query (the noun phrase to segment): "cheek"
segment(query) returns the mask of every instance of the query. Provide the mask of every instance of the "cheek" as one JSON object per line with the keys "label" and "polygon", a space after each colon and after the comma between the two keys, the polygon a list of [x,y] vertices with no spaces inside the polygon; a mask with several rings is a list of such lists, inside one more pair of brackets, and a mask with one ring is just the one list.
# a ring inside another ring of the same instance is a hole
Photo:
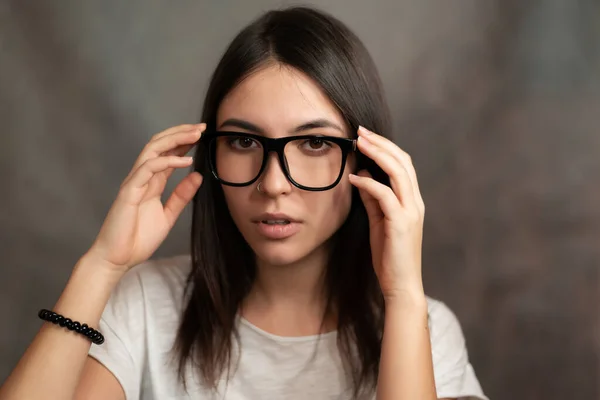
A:
{"label": "cheek", "polygon": [[222,187],[226,203],[233,220],[237,223],[241,214],[243,214],[244,210],[248,208],[248,199],[247,199],[249,195],[247,191],[250,187],[234,187],[223,185]]}
{"label": "cheek", "polygon": [[349,212],[351,206],[352,192],[352,186],[348,181],[346,176],[345,176],[336,187],[328,191],[319,193],[313,200],[311,206],[310,214],[315,217],[314,221],[318,224],[323,224],[337,228],[344,222]]}

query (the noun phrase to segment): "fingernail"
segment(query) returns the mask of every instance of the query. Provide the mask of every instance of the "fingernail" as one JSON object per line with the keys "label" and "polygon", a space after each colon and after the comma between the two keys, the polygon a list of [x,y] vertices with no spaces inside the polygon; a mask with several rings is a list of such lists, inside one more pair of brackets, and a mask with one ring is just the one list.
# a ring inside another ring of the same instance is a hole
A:
{"label": "fingernail", "polygon": [[356,175],[351,173],[350,175],[349,173],[349,179],[351,180],[355,180],[360,177]]}
{"label": "fingernail", "polygon": [[359,126],[359,129],[363,134],[368,135],[372,134],[372,132],[371,132],[364,127],[363,126]]}
{"label": "fingernail", "polygon": [[358,139],[358,143],[363,146],[365,147],[369,147],[371,146],[371,142],[365,138],[359,137]]}
{"label": "fingernail", "polygon": [[187,162],[193,161],[193,157],[191,156],[187,156],[189,157],[183,157],[183,159]]}

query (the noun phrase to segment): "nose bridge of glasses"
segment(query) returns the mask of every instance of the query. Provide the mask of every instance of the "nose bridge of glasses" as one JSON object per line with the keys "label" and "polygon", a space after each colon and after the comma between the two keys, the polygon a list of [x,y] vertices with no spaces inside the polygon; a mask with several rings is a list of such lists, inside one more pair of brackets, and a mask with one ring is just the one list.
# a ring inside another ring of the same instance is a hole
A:
{"label": "nose bridge of glasses", "polygon": [[[284,152],[284,148],[288,141],[283,138],[264,138],[263,144],[264,148],[264,161],[263,159],[264,166],[260,174],[263,180],[272,179],[268,177],[273,173],[289,182],[289,176],[287,162]],[[279,171],[271,171],[272,168],[277,168],[278,167]],[[271,165],[275,162],[275,166]]]}
{"label": "nose bridge of glasses", "polygon": [[281,175],[287,176],[286,172],[288,168],[287,165],[287,161],[283,153],[283,149],[280,150],[276,149],[270,149],[265,151],[264,158],[265,156],[263,175],[268,174],[270,169],[273,167],[271,164],[275,164],[279,168]]}
{"label": "nose bridge of glasses", "polygon": [[[267,169],[269,161],[273,156],[278,159],[280,166],[284,175],[288,168],[284,150],[286,145],[289,141],[288,138],[265,138],[263,143],[264,147],[265,167]],[[275,153],[274,155],[271,153]]]}
{"label": "nose bridge of glasses", "polygon": [[263,138],[263,145],[265,148],[265,155],[269,155],[271,152],[275,152],[279,154],[283,154],[283,151],[286,145],[289,141],[289,139],[284,137],[285,138]]}

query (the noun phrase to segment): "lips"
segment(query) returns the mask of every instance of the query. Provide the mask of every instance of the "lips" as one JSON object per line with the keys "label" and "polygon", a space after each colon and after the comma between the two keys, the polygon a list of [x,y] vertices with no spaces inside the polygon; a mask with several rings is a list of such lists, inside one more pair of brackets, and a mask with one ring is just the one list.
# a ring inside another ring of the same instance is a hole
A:
{"label": "lips", "polygon": [[288,215],[283,213],[264,213],[252,219],[252,222],[257,223],[263,223],[271,225],[283,225],[291,223],[297,223],[301,221]]}
{"label": "lips", "polygon": [[288,238],[299,232],[301,224],[299,220],[292,217],[286,214],[280,213],[265,213],[258,216],[252,220],[257,228],[258,233],[266,239],[275,240],[279,240]]}

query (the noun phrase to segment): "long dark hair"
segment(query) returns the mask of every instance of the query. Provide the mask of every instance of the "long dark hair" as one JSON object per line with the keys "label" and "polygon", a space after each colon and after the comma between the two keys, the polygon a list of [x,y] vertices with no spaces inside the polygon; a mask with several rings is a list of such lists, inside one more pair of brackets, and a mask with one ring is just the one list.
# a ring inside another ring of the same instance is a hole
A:
{"label": "long dark hair", "polygon": [[[214,72],[205,100],[202,119],[211,128],[215,128],[218,107],[225,96],[243,79],[256,70],[270,63],[278,63],[298,69],[314,80],[338,108],[354,133],[360,124],[384,136],[390,133],[390,120],[382,86],[374,63],[361,41],[340,21],[327,14],[306,7],[295,7],[282,10],[267,12],[240,32],[229,46]],[[220,184],[211,178],[205,155],[205,149],[201,144],[197,147],[195,168],[203,174],[205,181],[194,198],[191,243],[192,267],[186,286],[187,306],[184,310],[175,345],[181,379],[185,382],[185,367],[190,361],[198,368],[204,383],[214,388],[225,369],[230,370],[233,340],[237,337],[235,321],[241,302],[249,292],[256,276],[255,255],[238,230],[229,213]],[[338,346],[347,371],[353,382],[355,397],[364,390],[373,390],[377,381],[384,313],[382,295],[372,266],[367,214],[357,192],[354,188],[352,205],[347,219],[335,235],[331,244],[330,259],[326,273],[327,310],[337,316]],[[387,176],[371,161],[358,155],[357,169],[367,168],[377,180],[389,184]]]}

